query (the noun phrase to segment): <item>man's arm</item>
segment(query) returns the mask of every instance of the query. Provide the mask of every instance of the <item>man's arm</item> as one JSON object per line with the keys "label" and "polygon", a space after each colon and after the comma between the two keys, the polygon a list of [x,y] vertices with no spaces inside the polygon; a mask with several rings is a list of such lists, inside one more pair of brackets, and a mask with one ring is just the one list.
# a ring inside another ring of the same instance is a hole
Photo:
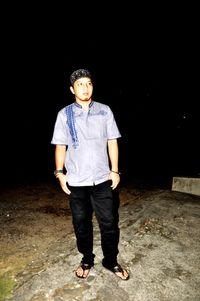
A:
{"label": "man's arm", "polygon": [[64,163],[66,154],[66,145],[56,145],[55,150],[55,160],[56,170],[63,170],[64,167]]}
{"label": "man's arm", "polygon": [[112,140],[108,140],[108,152],[111,165],[111,171],[109,177],[112,181],[112,186],[111,184],[112,189],[115,189],[119,183],[120,181],[120,177],[118,171],[118,161],[119,155],[118,144],[117,139],[110,139]]}
{"label": "man's arm", "polygon": [[[65,159],[66,153],[66,145],[56,145],[55,150],[55,160],[56,170],[63,170],[64,166]],[[67,186],[67,176],[65,174],[61,173],[57,173],[56,176],[58,179],[62,188],[65,193],[69,194],[71,193]]]}

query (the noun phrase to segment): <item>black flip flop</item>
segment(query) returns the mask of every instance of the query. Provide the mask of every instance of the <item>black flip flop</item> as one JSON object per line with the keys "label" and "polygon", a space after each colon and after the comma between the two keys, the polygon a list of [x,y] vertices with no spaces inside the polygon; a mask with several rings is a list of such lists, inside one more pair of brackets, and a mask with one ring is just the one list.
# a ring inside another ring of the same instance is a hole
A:
{"label": "black flip flop", "polygon": [[122,273],[123,277],[124,275],[124,269],[118,264],[115,266],[110,268],[106,267],[105,268],[109,270],[115,274],[116,276],[122,280],[128,280],[129,279],[129,275],[125,278],[124,279],[117,275],[116,273]]}
{"label": "black flip flop", "polygon": [[86,277],[82,276],[84,275],[84,271],[86,270],[90,270],[93,265],[81,263],[80,265],[76,270],[76,271],[80,268],[82,268],[83,272],[83,275],[81,276],[76,273],[78,272],[75,272],[75,275],[79,278],[83,278],[83,279],[87,278],[88,274],[89,276],[89,271]]}

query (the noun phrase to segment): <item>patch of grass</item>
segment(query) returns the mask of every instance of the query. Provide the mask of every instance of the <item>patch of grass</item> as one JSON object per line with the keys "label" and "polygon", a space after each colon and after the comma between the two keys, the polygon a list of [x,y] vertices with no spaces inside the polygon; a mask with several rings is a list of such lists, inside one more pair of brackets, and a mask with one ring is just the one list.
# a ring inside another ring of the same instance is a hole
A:
{"label": "patch of grass", "polygon": [[12,296],[12,292],[15,285],[16,284],[14,280],[11,275],[7,274],[4,274],[4,275],[0,277],[0,301],[2,301],[6,299],[4,298],[8,298]]}

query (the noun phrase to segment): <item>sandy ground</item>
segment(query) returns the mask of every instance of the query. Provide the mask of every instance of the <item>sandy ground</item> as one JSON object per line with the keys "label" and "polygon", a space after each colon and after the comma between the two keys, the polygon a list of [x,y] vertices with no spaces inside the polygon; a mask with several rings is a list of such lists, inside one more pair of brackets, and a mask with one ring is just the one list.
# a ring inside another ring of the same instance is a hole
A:
{"label": "sandy ground", "polygon": [[95,266],[86,280],[80,280],[74,276],[74,269],[79,263],[81,258],[76,249],[76,244],[71,221],[68,199],[57,184],[42,184],[26,185],[9,189],[5,189],[1,192],[0,207],[0,300],[25,301],[69,301],[73,300],[94,301],[114,300],[147,301],[200,301],[200,201],[199,197],[171,191],[170,189],[151,188],[147,189],[130,184],[120,187],[120,228],[121,232],[119,261],[129,270],[131,276],[128,281],[121,281],[113,274],[103,268],[101,264],[102,256],[98,226],[94,216],[94,250],[96,254]]}

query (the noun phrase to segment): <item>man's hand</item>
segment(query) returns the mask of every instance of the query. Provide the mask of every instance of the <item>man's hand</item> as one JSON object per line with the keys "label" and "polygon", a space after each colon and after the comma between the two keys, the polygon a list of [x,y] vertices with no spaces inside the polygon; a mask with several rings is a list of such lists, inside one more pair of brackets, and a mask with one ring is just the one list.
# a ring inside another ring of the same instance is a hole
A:
{"label": "man's hand", "polygon": [[113,190],[116,188],[120,181],[120,175],[111,171],[109,175],[109,180],[113,181],[112,182],[112,185],[111,186]]}
{"label": "man's hand", "polygon": [[67,184],[67,175],[66,175],[62,173],[59,173],[56,175],[56,179],[57,177],[59,181],[62,189],[66,194],[70,195],[71,193],[72,192],[68,189]]}

